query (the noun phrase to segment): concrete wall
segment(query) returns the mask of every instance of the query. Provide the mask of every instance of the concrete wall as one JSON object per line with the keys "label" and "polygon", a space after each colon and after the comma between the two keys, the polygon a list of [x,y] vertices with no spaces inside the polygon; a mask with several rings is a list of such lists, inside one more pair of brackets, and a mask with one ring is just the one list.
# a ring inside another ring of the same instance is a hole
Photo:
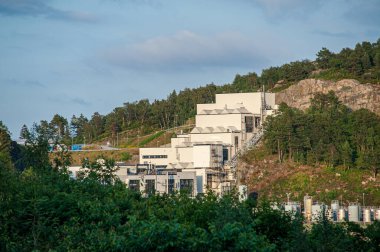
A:
{"label": "concrete wall", "polygon": [[171,147],[175,147],[179,145],[183,145],[182,144],[190,141],[190,136],[188,135],[179,135],[175,138],[171,138]]}
{"label": "concrete wall", "polygon": [[[232,107],[233,108],[235,107],[237,103],[241,103],[249,112],[256,114],[260,114],[261,106],[261,95],[260,91],[255,93],[243,93],[221,94],[216,94],[216,105],[217,103],[219,108],[223,108],[226,104],[228,108]],[[275,104],[275,94],[271,93],[265,93],[266,103],[268,105],[269,105],[273,107]]]}
{"label": "concrete wall", "polygon": [[226,127],[233,126],[237,128],[237,130],[242,130],[243,128],[243,122],[242,124],[244,117],[240,114],[218,114],[214,115],[196,115],[196,127],[203,127],[201,128],[208,127],[214,127],[221,126]]}
{"label": "concrete wall", "polygon": [[235,151],[235,136],[239,137],[238,138],[238,148],[239,148],[243,145],[246,140],[246,138],[252,136],[252,134],[248,134],[247,136],[243,133],[229,133],[225,132],[227,133],[215,133],[203,134],[191,133],[191,141],[194,142],[202,142],[206,141],[215,142],[221,142],[225,145],[231,145],[231,147],[228,147],[229,151],[229,158],[231,158],[231,154],[234,155]]}
{"label": "concrete wall", "polygon": [[199,168],[210,167],[211,161],[211,149],[209,145],[201,145],[197,146],[194,146],[193,148],[193,152],[194,168]]}
{"label": "concrete wall", "polygon": [[217,142],[219,141],[225,144],[233,144],[233,135],[239,134],[240,136],[240,133],[231,133],[225,132],[227,133],[211,133],[205,134],[195,133],[191,133],[191,141],[194,142],[204,142],[206,141]]}
{"label": "concrete wall", "polygon": [[[149,164],[149,163],[157,165],[167,165],[168,163],[172,163],[176,161],[175,153],[175,149],[173,148],[140,148],[139,151],[140,163],[142,164],[146,163]],[[144,158],[144,156],[152,156],[155,155],[165,155],[168,157],[166,158]]]}
{"label": "concrete wall", "polygon": [[194,168],[205,168],[220,167],[222,162],[222,145],[195,145],[193,148],[193,152]]}
{"label": "concrete wall", "polygon": [[191,146],[189,147],[182,147],[176,148],[175,153],[176,151],[176,161],[179,162],[193,162],[193,147]]}

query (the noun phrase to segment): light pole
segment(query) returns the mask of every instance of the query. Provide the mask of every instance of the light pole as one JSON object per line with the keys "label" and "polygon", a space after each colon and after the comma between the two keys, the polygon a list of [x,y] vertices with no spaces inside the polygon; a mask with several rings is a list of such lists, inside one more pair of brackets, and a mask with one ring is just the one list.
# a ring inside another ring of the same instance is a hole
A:
{"label": "light pole", "polygon": [[287,202],[289,205],[290,199],[290,197],[291,193],[286,193],[287,197]]}
{"label": "light pole", "polygon": [[119,143],[119,132],[117,132],[117,138],[116,143],[116,147],[118,147]]}
{"label": "light pole", "polygon": [[363,195],[363,208],[365,205],[365,200],[364,202],[365,194],[364,192]]}

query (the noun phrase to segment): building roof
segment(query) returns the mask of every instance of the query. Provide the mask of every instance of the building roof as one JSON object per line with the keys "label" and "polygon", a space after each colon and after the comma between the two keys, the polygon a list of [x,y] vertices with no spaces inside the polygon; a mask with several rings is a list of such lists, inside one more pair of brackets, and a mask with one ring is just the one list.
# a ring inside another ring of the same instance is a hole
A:
{"label": "building roof", "polygon": [[244,107],[243,106],[236,108],[232,109],[228,109],[226,106],[224,109],[211,109],[213,110],[206,109],[202,110],[197,114],[200,115],[214,115],[231,114],[244,114],[251,113]]}
{"label": "building roof", "polygon": [[196,127],[190,132],[194,134],[201,133],[218,133],[235,132],[239,130],[234,126],[222,127],[224,126],[218,126],[214,127]]}

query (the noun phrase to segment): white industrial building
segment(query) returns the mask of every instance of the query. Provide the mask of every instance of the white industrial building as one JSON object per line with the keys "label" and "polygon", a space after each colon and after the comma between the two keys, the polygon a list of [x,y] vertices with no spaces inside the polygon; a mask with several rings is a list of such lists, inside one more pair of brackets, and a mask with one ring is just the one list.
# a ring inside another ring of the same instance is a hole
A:
{"label": "white industrial building", "polygon": [[[215,103],[197,105],[196,126],[187,134],[178,134],[177,137],[171,139],[171,147],[140,148],[139,165],[146,165],[154,174],[165,175],[167,181],[160,184],[166,184],[166,188],[160,188],[157,180],[154,184],[156,191],[161,193],[168,192],[169,171],[174,172],[178,178],[178,182],[174,183],[174,190],[181,190],[181,179],[189,179],[186,173],[194,174],[194,180],[191,184],[195,194],[200,193],[205,193],[208,188],[222,194],[237,182],[233,171],[234,165],[230,162],[236,159],[237,154],[249,144],[261,132],[261,125],[267,116],[273,114],[276,108],[274,93],[257,92],[250,93],[217,94]],[[146,180],[147,175],[141,174],[134,174],[126,178],[126,184],[135,183],[139,175],[140,185],[147,185]],[[139,187],[141,191],[146,190]],[[151,187],[153,182],[149,182]],[[154,179],[154,176],[150,180]]]}

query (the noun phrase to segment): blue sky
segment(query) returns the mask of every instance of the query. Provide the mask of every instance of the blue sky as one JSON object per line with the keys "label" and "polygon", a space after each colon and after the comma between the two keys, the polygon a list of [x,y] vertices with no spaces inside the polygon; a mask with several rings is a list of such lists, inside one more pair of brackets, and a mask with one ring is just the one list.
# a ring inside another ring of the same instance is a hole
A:
{"label": "blue sky", "polygon": [[125,102],[148,98],[152,100],[165,98],[173,89],[180,90],[186,87],[197,87],[212,82],[216,84],[230,83],[235,75],[254,71],[260,74],[261,70],[269,66],[277,66],[290,61],[315,58],[315,54],[324,46],[336,52],[345,47],[354,47],[357,42],[366,41],[375,42],[380,36],[380,0],[355,1],[349,0],[157,0],[0,0],[0,118],[10,129],[13,138],[17,138],[24,122],[29,126],[43,119],[50,120],[56,112],[70,119],[73,114],[78,115],[82,113],[89,117],[96,111],[102,114],[108,113]]}

